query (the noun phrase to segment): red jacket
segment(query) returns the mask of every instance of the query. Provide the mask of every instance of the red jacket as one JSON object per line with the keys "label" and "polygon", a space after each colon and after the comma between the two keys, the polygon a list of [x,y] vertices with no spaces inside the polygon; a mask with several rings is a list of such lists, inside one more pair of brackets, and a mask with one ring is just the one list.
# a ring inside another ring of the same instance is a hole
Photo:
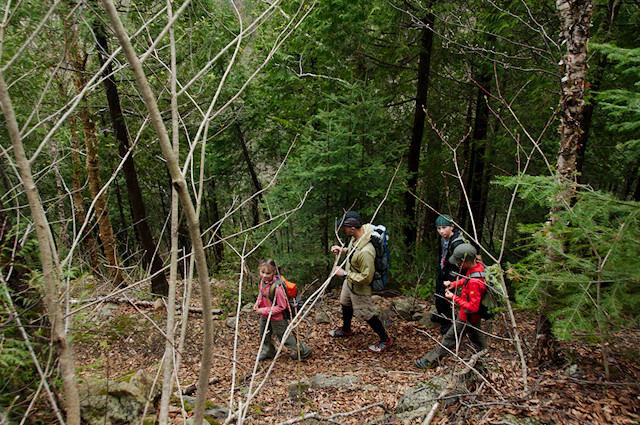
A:
{"label": "red jacket", "polygon": [[[482,296],[486,290],[483,278],[470,278],[465,285],[466,279],[462,278],[452,282],[450,289],[462,286],[463,288],[460,296],[454,295],[453,300],[455,302],[460,306],[460,320],[475,323],[481,320],[480,316],[477,314],[468,314],[468,312],[473,313],[477,313],[479,308]],[[467,271],[466,276],[476,272],[484,272],[484,265],[479,262],[475,266]]]}

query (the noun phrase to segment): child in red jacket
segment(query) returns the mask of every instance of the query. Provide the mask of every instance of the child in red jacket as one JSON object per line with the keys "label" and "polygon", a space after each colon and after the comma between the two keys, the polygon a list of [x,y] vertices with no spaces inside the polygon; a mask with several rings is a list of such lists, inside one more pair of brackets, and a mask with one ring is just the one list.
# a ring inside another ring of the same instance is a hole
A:
{"label": "child in red jacket", "polygon": [[[453,281],[444,281],[446,288],[445,297],[459,305],[460,309],[459,319],[455,321],[455,326],[451,326],[445,335],[440,345],[422,358],[414,362],[418,368],[431,368],[436,366],[439,360],[446,356],[450,351],[457,351],[456,348],[463,335],[468,335],[474,347],[479,351],[487,349],[487,343],[481,328],[481,319],[478,313],[482,296],[486,290],[484,278],[476,277],[470,277],[475,273],[484,272],[484,265],[476,260],[477,250],[470,244],[464,243],[456,247],[449,260],[453,264],[467,269],[467,277]],[[451,290],[462,286],[462,292],[460,296],[455,295]]]}

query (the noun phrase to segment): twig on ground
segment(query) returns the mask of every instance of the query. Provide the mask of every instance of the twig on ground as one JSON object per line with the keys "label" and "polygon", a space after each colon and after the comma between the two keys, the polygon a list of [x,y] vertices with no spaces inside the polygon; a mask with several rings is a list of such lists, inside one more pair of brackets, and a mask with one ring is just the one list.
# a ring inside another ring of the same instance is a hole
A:
{"label": "twig on ground", "polygon": [[350,416],[372,408],[380,406],[384,404],[384,402],[378,402],[349,412],[342,412],[331,415],[327,417],[320,416],[317,412],[312,412],[308,414],[294,418],[288,420],[283,422],[278,423],[277,425],[289,425],[303,421],[311,418],[316,419],[320,421],[327,421],[332,423],[341,424],[341,423],[334,420],[333,418]]}

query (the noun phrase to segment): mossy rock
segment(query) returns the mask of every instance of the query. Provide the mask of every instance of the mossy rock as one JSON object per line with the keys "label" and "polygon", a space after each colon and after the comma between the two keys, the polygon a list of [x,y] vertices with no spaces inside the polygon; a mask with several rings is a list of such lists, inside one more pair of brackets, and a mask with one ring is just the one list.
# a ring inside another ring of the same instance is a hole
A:
{"label": "mossy rock", "polygon": [[145,416],[142,421],[142,425],[154,425],[158,422],[158,418],[157,414],[149,414]]}
{"label": "mossy rock", "polygon": [[[182,402],[184,402],[184,408],[186,412],[191,412],[195,407],[196,401],[196,397],[190,396],[182,396],[182,401],[179,396],[172,395],[170,399],[170,403],[176,406],[182,406]],[[215,404],[212,400],[205,400],[205,411],[218,408],[219,406]]]}
{"label": "mossy rock", "polygon": [[160,392],[157,387],[149,400],[149,394],[153,385],[153,378],[144,371],[138,371],[119,380],[98,380],[81,384],[79,388],[81,403],[81,411],[83,419],[89,424],[112,425],[123,423],[139,423],[146,404],[151,403]]}
{"label": "mossy rock", "polygon": [[541,425],[540,421],[536,416],[530,417],[518,417],[511,414],[505,414],[501,419],[503,424],[516,425]]}

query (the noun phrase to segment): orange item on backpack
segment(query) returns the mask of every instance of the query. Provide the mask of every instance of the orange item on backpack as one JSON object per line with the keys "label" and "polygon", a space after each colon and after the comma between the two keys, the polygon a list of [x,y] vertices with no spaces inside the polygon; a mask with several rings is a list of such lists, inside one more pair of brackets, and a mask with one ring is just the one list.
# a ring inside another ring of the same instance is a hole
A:
{"label": "orange item on backpack", "polygon": [[280,276],[280,277],[285,284],[288,297],[291,298],[296,298],[297,294],[297,285],[287,280],[284,276]]}

